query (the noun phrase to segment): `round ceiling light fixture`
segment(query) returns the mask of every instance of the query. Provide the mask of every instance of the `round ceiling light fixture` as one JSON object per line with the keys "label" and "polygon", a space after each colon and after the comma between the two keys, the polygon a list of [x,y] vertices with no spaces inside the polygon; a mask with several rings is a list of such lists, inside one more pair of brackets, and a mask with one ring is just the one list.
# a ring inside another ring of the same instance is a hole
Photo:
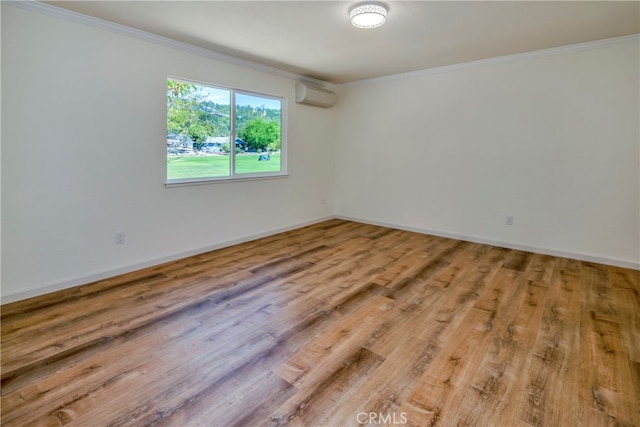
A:
{"label": "round ceiling light fixture", "polygon": [[359,3],[355,5],[350,9],[349,13],[351,24],[358,28],[374,28],[382,26],[386,22],[387,8],[382,3],[374,2],[365,2],[363,3]]}

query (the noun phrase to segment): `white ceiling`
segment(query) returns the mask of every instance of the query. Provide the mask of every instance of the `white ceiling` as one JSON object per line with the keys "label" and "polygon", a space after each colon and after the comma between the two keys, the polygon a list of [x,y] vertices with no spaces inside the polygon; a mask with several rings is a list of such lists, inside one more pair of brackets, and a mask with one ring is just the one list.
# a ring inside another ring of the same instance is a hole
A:
{"label": "white ceiling", "polygon": [[146,31],[197,46],[331,83],[342,83],[412,71],[640,33],[640,1],[496,1],[385,1],[389,8],[387,23],[381,28],[364,30],[353,28],[348,21],[348,9],[357,1],[49,1],[45,3]]}

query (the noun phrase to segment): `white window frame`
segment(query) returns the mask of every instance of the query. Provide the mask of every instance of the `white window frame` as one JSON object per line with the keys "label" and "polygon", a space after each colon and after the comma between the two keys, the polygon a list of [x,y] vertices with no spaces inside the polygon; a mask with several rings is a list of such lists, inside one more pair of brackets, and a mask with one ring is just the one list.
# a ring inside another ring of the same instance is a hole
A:
{"label": "white window frame", "polygon": [[[172,187],[242,181],[285,178],[289,176],[287,169],[287,98],[251,91],[202,82],[195,80],[176,77],[168,76],[166,80],[171,80],[228,91],[230,92],[230,145],[230,171],[229,176],[173,179],[168,179],[167,156],[165,151],[165,187]],[[236,94],[247,95],[276,100],[280,101],[281,106],[280,117],[280,170],[272,172],[242,173],[236,173],[236,122],[235,118],[236,106]]]}

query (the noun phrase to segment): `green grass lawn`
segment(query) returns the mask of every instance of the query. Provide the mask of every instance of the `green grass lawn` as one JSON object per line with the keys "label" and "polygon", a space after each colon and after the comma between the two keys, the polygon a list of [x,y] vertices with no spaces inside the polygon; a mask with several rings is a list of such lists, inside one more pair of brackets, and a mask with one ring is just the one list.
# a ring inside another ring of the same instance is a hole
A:
{"label": "green grass lawn", "polygon": [[[230,164],[230,156],[222,155],[212,155],[210,156],[200,156],[186,157],[168,156],[167,169],[167,178],[170,180],[174,179],[205,178],[229,176]],[[236,155],[236,173],[247,173],[276,172],[280,171],[280,153],[275,153],[270,155],[270,161],[259,161],[259,154],[240,154]]]}

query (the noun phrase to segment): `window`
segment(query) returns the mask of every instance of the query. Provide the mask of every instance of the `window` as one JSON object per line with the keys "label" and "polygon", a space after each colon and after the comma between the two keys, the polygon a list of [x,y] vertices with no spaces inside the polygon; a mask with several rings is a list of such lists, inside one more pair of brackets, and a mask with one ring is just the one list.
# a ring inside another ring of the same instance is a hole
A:
{"label": "window", "polygon": [[285,134],[283,123],[283,99],[271,96],[174,79],[167,79],[167,184],[174,184],[222,180],[256,178],[286,175]]}

